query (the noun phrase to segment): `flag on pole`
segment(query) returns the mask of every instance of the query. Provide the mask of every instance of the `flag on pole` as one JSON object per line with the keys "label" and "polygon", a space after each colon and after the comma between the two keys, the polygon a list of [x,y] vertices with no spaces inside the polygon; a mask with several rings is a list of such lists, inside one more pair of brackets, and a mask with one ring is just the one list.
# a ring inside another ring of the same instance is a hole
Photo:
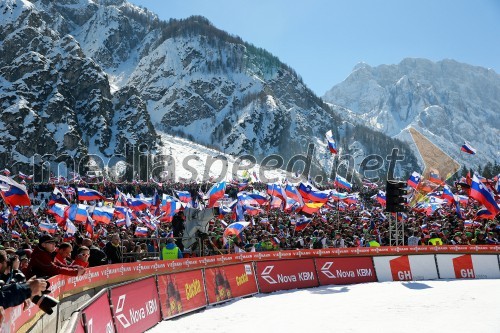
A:
{"label": "flag on pole", "polygon": [[0,175],[0,192],[5,202],[12,207],[17,206],[31,206],[31,202],[27,193],[26,187],[23,185],[18,183],[12,179],[8,177]]}
{"label": "flag on pole", "polygon": [[476,149],[471,146],[467,141],[464,141],[464,143],[461,147],[461,151],[465,152],[465,153],[473,155],[476,154]]}
{"label": "flag on pole", "polygon": [[224,197],[226,185],[226,181],[222,181],[213,185],[210,189],[207,194],[208,198],[208,203],[207,208],[209,208],[213,207],[218,200]]}
{"label": "flag on pole", "polygon": [[337,154],[338,152],[338,151],[335,140],[333,139],[333,135],[331,130],[330,130],[325,133],[329,151],[333,154]]}

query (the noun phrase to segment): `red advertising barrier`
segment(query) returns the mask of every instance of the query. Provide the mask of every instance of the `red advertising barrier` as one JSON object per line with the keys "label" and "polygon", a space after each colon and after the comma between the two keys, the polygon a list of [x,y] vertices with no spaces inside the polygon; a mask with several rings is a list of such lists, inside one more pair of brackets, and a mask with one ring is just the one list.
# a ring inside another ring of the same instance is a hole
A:
{"label": "red advertising barrier", "polygon": [[376,282],[377,278],[372,259],[371,257],[357,257],[353,258],[316,258],[315,263],[320,285],[328,285],[332,284],[339,285],[372,282]]}
{"label": "red advertising barrier", "polygon": [[257,285],[252,263],[244,263],[246,264],[241,264],[205,269],[205,284],[209,303],[213,304],[225,301],[234,298],[258,293]]}
{"label": "red advertising barrier", "polygon": [[83,332],[86,325],[87,329],[86,332],[115,332],[107,290],[104,290],[99,293],[100,295],[95,296],[95,300],[81,311],[81,319],[77,327],[81,327]]}
{"label": "red advertising barrier", "polygon": [[300,260],[280,261],[274,261],[256,262],[256,269],[260,292],[271,292],[279,290],[285,290],[299,288],[305,288],[316,287],[319,285],[315,270],[313,259],[298,259]]}
{"label": "red advertising barrier", "polygon": [[165,319],[180,315],[206,306],[207,303],[202,272],[201,270],[192,271],[158,276],[158,287],[163,317]]}
{"label": "red advertising barrier", "polygon": [[113,306],[113,311],[117,332],[143,332],[157,324],[161,319],[158,294],[156,286],[156,282],[154,277],[150,277],[142,280],[111,288],[110,291],[111,302]]}

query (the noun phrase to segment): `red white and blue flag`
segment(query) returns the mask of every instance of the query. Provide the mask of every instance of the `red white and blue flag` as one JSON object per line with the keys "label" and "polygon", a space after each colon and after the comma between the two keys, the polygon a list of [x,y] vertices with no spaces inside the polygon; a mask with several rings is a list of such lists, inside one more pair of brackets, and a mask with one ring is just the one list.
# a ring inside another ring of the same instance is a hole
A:
{"label": "red white and blue flag", "polygon": [[175,191],[176,194],[181,202],[186,203],[190,203],[192,199],[191,200],[191,196],[190,192],[186,191]]}
{"label": "red white and blue flag", "polygon": [[114,207],[103,206],[101,207],[95,207],[93,213],[92,218],[95,222],[99,222],[104,224],[108,224],[110,223],[114,213]]}
{"label": "red white and blue flag", "polygon": [[466,140],[463,145],[461,147],[461,151],[472,155],[476,154],[476,149],[471,146]]}
{"label": "red white and blue flag", "polygon": [[281,184],[273,183],[268,183],[267,186],[267,194],[271,196],[279,198],[281,201],[286,203],[287,196],[284,188]]}
{"label": "red white and blue flag", "polygon": [[333,138],[333,134],[331,130],[330,130],[325,133],[329,151],[333,154],[337,154],[338,152],[337,146],[335,141]]}
{"label": "red white and blue flag", "polygon": [[302,217],[297,220],[296,219],[295,226],[295,232],[301,231],[305,229],[309,224],[312,220],[312,219],[307,218],[303,216]]}
{"label": "red white and blue flag", "polygon": [[12,230],[11,234],[13,239],[19,239],[21,238],[21,234],[15,230]]}
{"label": "red white and blue flag", "polygon": [[56,204],[54,203],[58,203],[66,205],[70,205],[69,201],[65,198],[64,194],[56,187],[54,187],[54,189],[51,195],[48,205],[50,206]]}
{"label": "red white and blue flag", "polygon": [[62,204],[58,203],[56,203],[48,209],[47,213],[51,214],[59,224],[61,224],[67,220],[69,212],[69,206],[67,205]]}
{"label": "red white and blue flag", "polygon": [[244,221],[240,222],[236,222],[232,223],[224,230],[223,237],[225,239],[232,236],[237,236],[251,223],[249,222]]}
{"label": "red white and blue flag", "polygon": [[298,189],[297,189],[301,196],[304,202],[316,202],[323,203],[327,202],[330,196],[330,191],[320,191],[315,188],[310,184],[308,184],[300,183]]}
{"label": "red white and blue flag", "polygon": [[151,202],[148,201],[148,200],[136,198],[128,198],[126,201],[127,206],[131,209],[135,211],[141,211],[146,209],[150,207],[151,206]]}
{"label": "red white and blue flag", "polygon": [[410,177],[407,182],[408,185],[413,188],[416,189],[420,183],[422,176],[418,173],[414,171]]}
{"label": "red white and blue flag", "polygon": [[0,175],[0,192],[5,202],[12,207],[17,206],[31,206],[31,202],[27,193],[26,187],[23,185],[18,183],[12,179],[8,177]]}
{"label": "red white and blue flag", "polygon": [[49,233],[50,234],[54,234],[57,232],[58,228],[57,224],[52,223],[40,222],[38,227],[40,231]]}
{"label": "red white and blue flag", "polygon": [[493,220],[495,219],[495,215],[494,215],[488,210],[484,207],[483,207],[477,211],[475,219],[488,219]]}
{"label": "red white and blue flag", "polygon": [[303,204],[303,199],[300,193],[297,188],[294,185],[288,184],[285,187],[285,192],[288,198],[292,199],[300,204]]}
{"label": "red white and blue flag", "polygon": [[495,216],[500,213],[500,208],[496,202],[494,195],[490,189],[483,183],[479,179],[475,174],[472,179],[472,182],[470,190],[470,197],[476,200],[485,206],[488,211]]}
{"label": "red white and blue flag", "polygon": [[341,188],[348,190],[351,190],[352,188],[352,184],[347,181],[346,179],[339,175],[336,175],[335,179],[334,184],[336,187]]}
{"label": "red white and blue flag", "polygon": [[81,201],[86,201],[101,200],[106,198],[99,192],[95,190],[91,189],[78,187],[77,189],[78,193],[78,200]]}
{"label": "red white and blue flag", "polygon": [[386,193],[383,191],[379,190],[377,195],[376,200],[383,206],[387,205],[386,204]]}
{"label": "red white and blue flag", "polygon": [[455,199],[454,200],[454,195],[451,191],[451,189],[447,186],[449,185],[445,185],[442,193],[441,198],[447,200],[449,204],[451,204],[453,203]]}
{"label": "red white and blue flag", "polygon": [[440,176],[438,171],[434,169],[430,171],[429,176],[429,181],[436,184],[440,185],[444,184],[444,183]]}
{"label": "red white and blue flag", "polygon": [[148,235],[148,228],[144,227],[140,227],[138,226],[135,231],[134,235],[137,237],[147,237]]}
{"label": "red white and blue flag", "polygon": [[207,207],[208,208],[214,207],[215,203],[220,199],[224,197],[226,185],[226,181],[222,181],[213,185],[210,189],[207,194],[208,198],[208,202]]}

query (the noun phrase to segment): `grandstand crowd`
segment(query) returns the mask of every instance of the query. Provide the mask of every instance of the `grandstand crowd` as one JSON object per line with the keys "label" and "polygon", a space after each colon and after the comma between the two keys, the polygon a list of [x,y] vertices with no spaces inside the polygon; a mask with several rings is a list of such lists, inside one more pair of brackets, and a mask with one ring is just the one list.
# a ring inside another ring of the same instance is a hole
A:
{"label": "grandstand crowd", "polygon": [[[207,203],[207,196],[213,184],[209,183],[135,183],[115,185],[111,183],[85,184],[86,188],[101,193],[103,199],[83,202],[91,206],[111,206],[128,205],[126,200],[120,200],[119,196],[131,198],[143,198],[143,202],[153,202],[155,198],[169,197],[179,201],[178,193],[188,193],[190,197],[166,216],[158,206],[149,205],[144,209],[131,210],[130,221],[125,225],[116,212],[109,221],[101,222],[96,220],[89,226],[89,221],[73,221],[66,215],[62,219],[56,215],[51,207],[63,196],[70,206],[80,204],[77,184],[27,184],[26,189],[32,205],[11,207],[4,202],[0,203],[2,214],[2,228],[0,249],[6,252],[9,261],[19,261],[19,267],[29,279],[32,274],[54,275],[62,273],[76,275],[83,274],[82,268],[115,263],[160,259],[168,238],[174,238],[182,256],[213,255],[246,251],[270,251],[292,249],[339,247],[391,246],[390,223],[396,223],[396,214],[385,212],[380,189],[374,184],[359,186],[354,185],[350,192],[357,195],[330,195],[325,202],[311,210],[306,210],[274,200],[274,192],[269,192],[269,184],[256,182],[248,183],[228,183],[216,204],[216,215],[208,223],[207,233],[197,234],[197,245],[185,249],[182,240],[184,227],[183,207],[194,207],[203,208]],[[427,193],[421,201],[439,203],[438,205],[417,205],[403,213],[397,214],[398,223],[404,230],[404,245],[499,245],[500,227],[495,215],[478,215],[482,208],[481,202],[467,197],[467,189],[459,186],[454,194],[462,195],[460,202],[452,203],[441,200],[442,192]],[[41,243],[54,245],[50,259],[60,268],[39,272],[33,257],[44,253]],[[226,233],[233,222],[248,221],[238,233]],[[254,194],[266,198],[265,202],[254,203],[251,199],[240,194]],[[231,202],[237,202],[244,210],[237,213]],[[320,193],[328,193],[329,188],[322,188]],[[46,229],[47,224],[58,227]],[[76,229],[68,228],[69,223]]]}

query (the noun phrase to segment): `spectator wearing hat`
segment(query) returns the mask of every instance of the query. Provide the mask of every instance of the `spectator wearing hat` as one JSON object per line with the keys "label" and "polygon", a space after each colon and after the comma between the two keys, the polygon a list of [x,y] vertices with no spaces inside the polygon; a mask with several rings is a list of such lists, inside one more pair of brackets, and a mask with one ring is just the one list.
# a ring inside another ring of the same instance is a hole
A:
{"label": "spectator wearing hat", "polygon": [[166,241],[166,245],[162,250],[162,259],[165,260],[171,260],[183,258],[183,256],[182,252],[175,242],[175,238],[169,237]]}
{"label": "spectator wearing hat", "polygon": [[56,241],[51,235],[42,235],[39,239],[38,246],[33,251],[28,267],[29,276],[48,277],[54,276],[59,274],[73,276],[83,275],[86,270],[82,267],[74,267],[76,268],[62,266],[53,261],[52,253],[55,251],[56,245],[55,246]]}

